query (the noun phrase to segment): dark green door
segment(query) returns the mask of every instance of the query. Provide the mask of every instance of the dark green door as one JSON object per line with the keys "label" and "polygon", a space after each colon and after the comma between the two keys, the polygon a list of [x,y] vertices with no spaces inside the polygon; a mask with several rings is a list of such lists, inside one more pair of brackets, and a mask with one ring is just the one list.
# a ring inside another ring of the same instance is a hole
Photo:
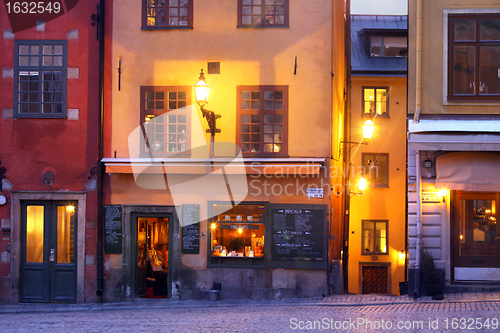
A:
{"label": "dark green door", "polygon": [[45,201],[26,201],[21,204],[22,226],[21,231],[21,249],[20,302],[76,302],[76,252],[75,246],[76,242],[77,202]]}

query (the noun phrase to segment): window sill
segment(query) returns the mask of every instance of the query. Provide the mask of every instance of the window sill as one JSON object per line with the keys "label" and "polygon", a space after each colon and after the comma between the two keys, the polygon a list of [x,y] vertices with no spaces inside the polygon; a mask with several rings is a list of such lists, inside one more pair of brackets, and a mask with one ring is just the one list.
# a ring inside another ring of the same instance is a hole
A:
{"label": "window sill", "polygon": [[26,115],[15,114],[14,112],[13,118],[16,119],[67,119],[67,115],[66,114],[60,115],[42,115],[38,114]]}
{"label": "window sill", "polygon": [[379,253],[373,252],[375,253],[363,253],[360,255],[365,256],[382,255],[389,255],[389,253]]}
{"label": "window sill", "polygon": [[250,25],[238,25],[237,28],[242,29],[253,29],[258,28],[256,29],[265,28],[263,29],[270,28],[289,28],[289,25],[278,25],[280,26],[272,25],[260,25],[256,26]]}
{"label": "window sill", "polygon": [[363,113],[363,117],[368,118],[376,118],[374,117],[381,118],[389,118],[391,117],[387,114],[382,115],[378,114],[371,114]]}
{"label": "window sill", "polygon": [[147,31],[164,30],[191,30],[194,28],[191,26],[184,26],[182,27],[142,27],[141,30],[143,31]]}

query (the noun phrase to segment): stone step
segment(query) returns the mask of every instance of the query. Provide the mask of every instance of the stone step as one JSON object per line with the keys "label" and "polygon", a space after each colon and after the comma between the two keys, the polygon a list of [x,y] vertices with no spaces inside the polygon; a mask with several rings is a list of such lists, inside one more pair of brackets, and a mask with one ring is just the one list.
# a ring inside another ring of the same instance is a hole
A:
{"label": "stone step", "polygon": [[445,287],[444,293],[479,293],[496,292],[500,292],[500,283],[496,282],[492,283],[486,282],[455,282],[448,286]]}

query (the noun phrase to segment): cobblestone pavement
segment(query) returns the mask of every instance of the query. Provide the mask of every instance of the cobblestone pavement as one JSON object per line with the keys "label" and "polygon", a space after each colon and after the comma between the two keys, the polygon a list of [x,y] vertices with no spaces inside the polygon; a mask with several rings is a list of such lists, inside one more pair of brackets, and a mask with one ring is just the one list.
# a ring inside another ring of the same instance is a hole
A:
{"label": "cobblestone pavement", "polygon": [[330,297],[322,299],[298,300],[290,300],[274,302],[239,301],[195,302],[145,302],[98,305],[83,307],[79,306],[39,307],[20,305],[10,308],[25,309],[10,313],[4,310],[0,317],[0,325],[1,333],[8,332],[294,332],[298,331],[363,332],[463,332],[471,331],[492,332],[500,331],[500,301],[497,294],[477,294],[479,295],[454,296],[454,300],[433,301],[428,298],[424,298],[414,301],[406,297],[370,296],[359,295]]}

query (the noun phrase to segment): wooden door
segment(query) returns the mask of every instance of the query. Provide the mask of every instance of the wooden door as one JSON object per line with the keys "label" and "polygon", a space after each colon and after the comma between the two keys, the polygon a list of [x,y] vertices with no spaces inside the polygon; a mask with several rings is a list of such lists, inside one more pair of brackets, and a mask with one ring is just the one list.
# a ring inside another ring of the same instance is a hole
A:
{"label": "wooden door", "polygon": [[383,266],[378,267],[376,266],[362,266],[362,294],[388,294],[387,287],[388,282],[387,280],[388,268]]}
{"label": "wooden door", "polygon": [[76,302],[76,248],[77,202],[36,201],[31,202],[22,202],[21,207],[22,224],[21,229],[21,249],[20,302]]}

